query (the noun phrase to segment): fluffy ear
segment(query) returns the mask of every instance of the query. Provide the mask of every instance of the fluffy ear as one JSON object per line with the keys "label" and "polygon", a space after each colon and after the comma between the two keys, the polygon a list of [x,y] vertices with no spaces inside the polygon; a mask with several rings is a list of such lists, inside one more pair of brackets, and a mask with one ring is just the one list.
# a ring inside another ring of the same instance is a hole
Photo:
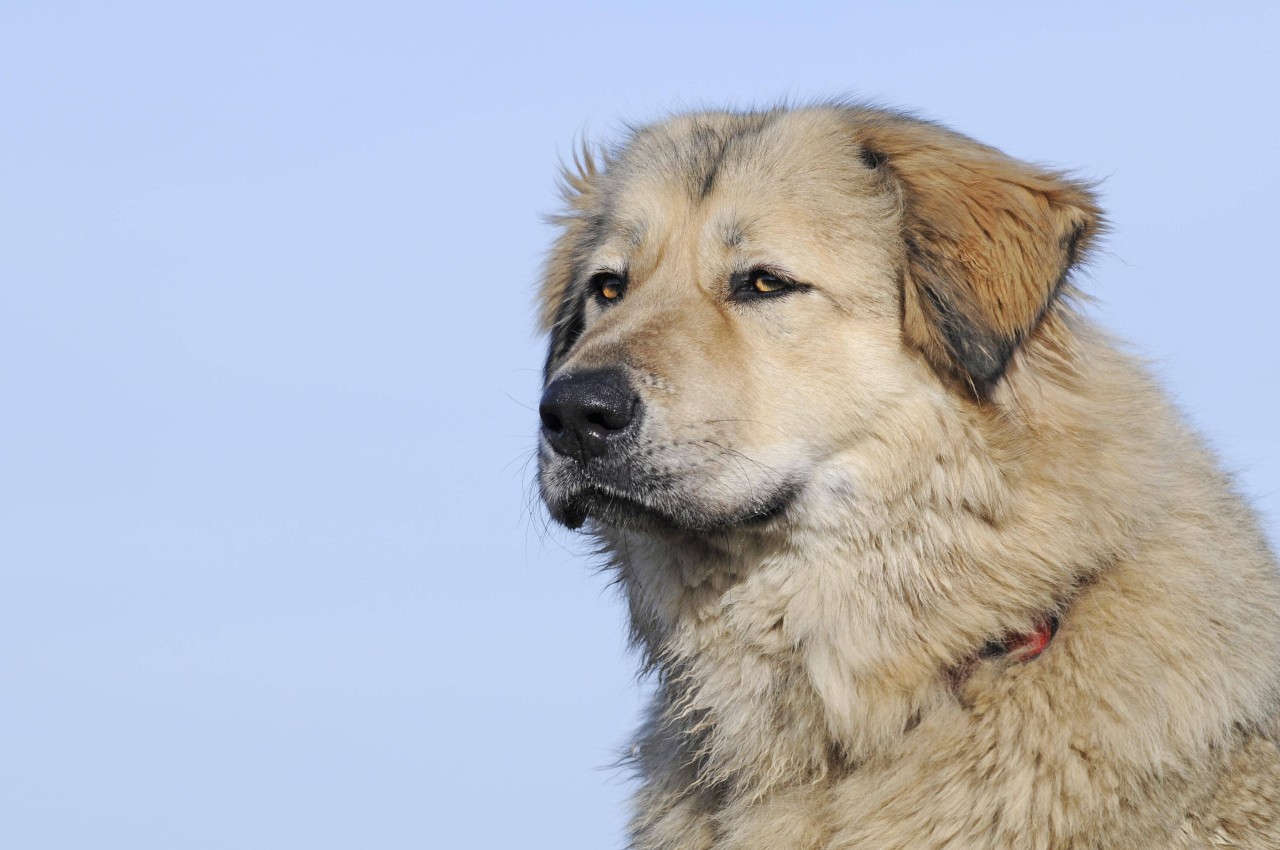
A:
{"label": "fluffy ear", "polygon": [[903,313],[905,335],[941,372],[957,376],[983,398],[1002,376],[1015,349],[1034,332],[1053,305],[1072,267],[1077,263],[1102,227],[1101,213],[1088,186],[1059,173],[1039,169],[936,125],[898,118],[867,127],[860,137],[865,165],[888,173],[901,192],[906,260]]}
{"label": "fluffy ear", "polygon": [[576,341],[583,328],[583,293],[574,290],[573,285],[592,245],[598,218],[592,214],[596,182],[600,173],[590,149],[585,143],[574,154],[572,164],[561,165],[561,194],[566,208],[564,212],[548,219],[561,228],[561,234],[552,247],[545,264],[539,295],[539,328],[550,335],[548,353],[543,376],[547,377]]}

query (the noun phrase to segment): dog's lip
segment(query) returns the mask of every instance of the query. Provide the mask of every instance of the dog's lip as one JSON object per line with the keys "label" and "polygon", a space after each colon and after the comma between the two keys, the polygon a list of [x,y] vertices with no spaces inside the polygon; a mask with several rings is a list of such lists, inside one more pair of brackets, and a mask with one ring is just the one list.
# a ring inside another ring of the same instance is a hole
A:
{"label": "dog's lip", "polygon": [[800,485],[789,483],[776,490],[759,508],[744,510],[729,516],[698,515],[694,512],[684,516],[646,500],[616,489],[597,485],[588,485],[561,499],[547,502],[553,518],[572,530],[580,528],[589,517],[611,524],[627,524],[627,520],[639,520],[660,528],[684,532],[711,533],[757,528],[785,514],[804,488]]}
{"label": "dog's lip", "polygon": [[613,489],[596,485],[583,487],[562,498],[546,501],[553,517],[571,530],[579,528],[591,517],[608,521],[608,515],[630,514],[647,516],[674,525],[675,521],[660,510],[642,500]]}

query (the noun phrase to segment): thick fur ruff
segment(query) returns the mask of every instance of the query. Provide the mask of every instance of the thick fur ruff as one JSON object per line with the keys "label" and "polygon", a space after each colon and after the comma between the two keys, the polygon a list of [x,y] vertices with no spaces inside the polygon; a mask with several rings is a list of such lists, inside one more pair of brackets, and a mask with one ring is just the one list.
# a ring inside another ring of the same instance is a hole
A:
{"label": "thick fur ruff", "polygon": [[[1255,518],[1212,457],[1136,361],[1072,307],[1070,276],[1103,228],[1090,185],[1026,164],[936,125],[873,108],[833,105],[752,113],[697,113],[640,129],[600,158],[585,154],[566,176],[566,208],[541,291],[543,326],[551,333],[540,457],[541,490],[554,517],[596,536],[626,591],[636,643],[656,678],[653,707],[633,751],[641,783],[630,833],[637,850],[909,850],[1280,847],[1280,580]],[[1051,620],[1060,626],[1045,651],[1030,659],[999,651],[1001,640]],[[610,416],[569,411],[607,380]]]}

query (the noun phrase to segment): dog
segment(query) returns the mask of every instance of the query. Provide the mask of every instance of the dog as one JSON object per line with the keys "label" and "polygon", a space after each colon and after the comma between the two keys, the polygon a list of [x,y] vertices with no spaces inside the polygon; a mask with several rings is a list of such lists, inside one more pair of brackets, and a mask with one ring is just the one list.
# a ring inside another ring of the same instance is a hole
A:
{"label": "dog", "polygon": [[639,780],[629,838],[636,850],[1071,850],[1280,846],[1280,577],[1255,515],[1145,370],[1081,312],[1072,276],[1105,231],[1093,185],[1023,162],[934,123],[870,106],[837,103],[760,111],[690,113],[637,129],[604,153],[582,152],[564,172],[565,207],[540,290],[541,327],[550,334],[538,448],[540,492],[552,519],[595,537],[627,598],[634,641],[655,684],[652,706],[630,752]]}

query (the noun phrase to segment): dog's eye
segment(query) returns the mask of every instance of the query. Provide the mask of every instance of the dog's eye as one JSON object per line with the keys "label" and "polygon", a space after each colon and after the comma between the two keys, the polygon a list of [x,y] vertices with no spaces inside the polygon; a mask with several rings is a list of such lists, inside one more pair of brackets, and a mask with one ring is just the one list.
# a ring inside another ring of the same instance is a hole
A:
{"label": "dog's eye", "polygon": [[781,296],[797,289],[798,285],[780,275],[765,269],[757,268],[745,273],[735,275],[732,282],[732,299],[739,301],[744,301]]}
{"label": "dog's eye", "polygon": [[780,291],[786,287],[786,283],[776,276],[762,271],[752,272],[750,277],[753,290],[757,293],[762,294],[767,294]]}
{"label": "dog's eye", "polygon": [[622,277],[613,273],[602,272],[592,276],[591,285],[599,301],[610,303],[619,301],[625,293],[626,284]]}

